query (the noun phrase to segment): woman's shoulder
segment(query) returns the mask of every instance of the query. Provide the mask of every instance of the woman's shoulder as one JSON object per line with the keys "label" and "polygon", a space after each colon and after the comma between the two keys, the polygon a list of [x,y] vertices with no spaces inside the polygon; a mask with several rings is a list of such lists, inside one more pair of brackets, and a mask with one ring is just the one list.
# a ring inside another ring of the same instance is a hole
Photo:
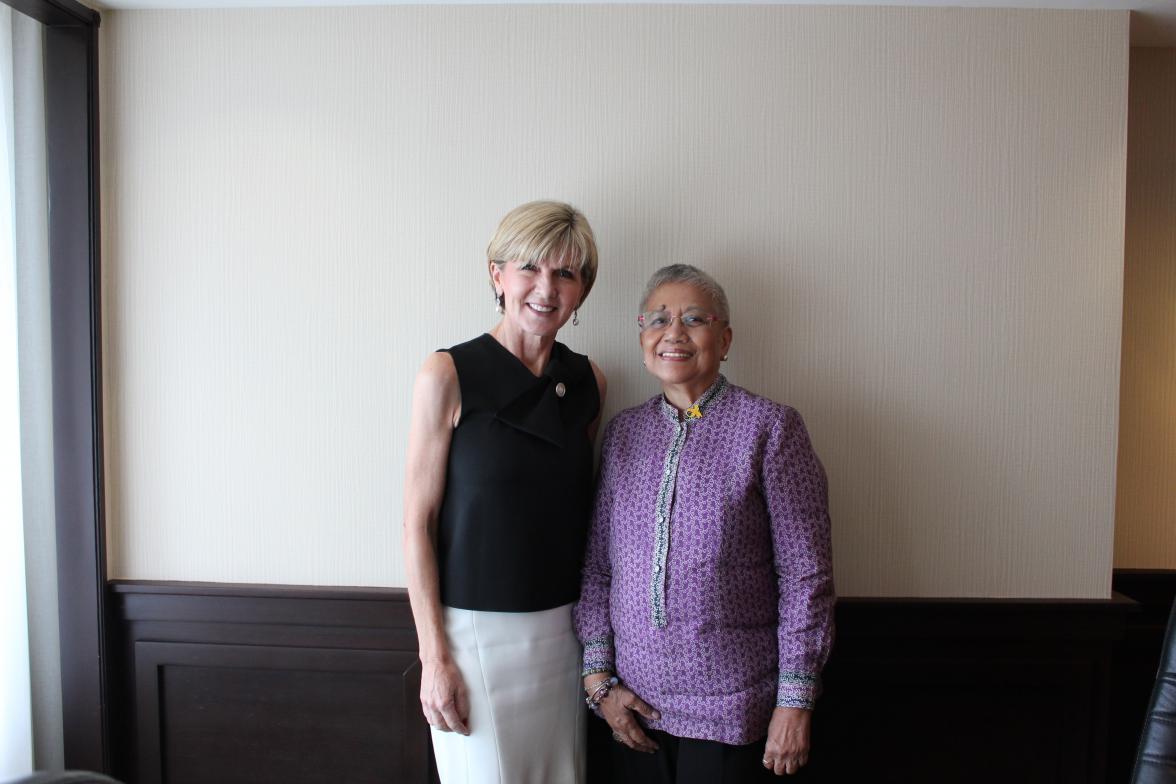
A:
{"label": "woman's shoulder", "polygon": [[654,395],[642,402],[625,409],[618,413],[616,419],[626,418],[627,421],[632,420],[648,420],[652,414],[659,414],[661,409],[662,395],[659,393]]}
{"label": "woman's shoulder", "polygon": [[562,342],[556,341],[553,346],[553,357],[555,358],[578,376],[582,376],[591,373],[596,377],[597,368],[587,355],[575,351]]}
{"label": "woman's shoulder", "polygon": [[565,358],[570,358],[576,361],[588,362],[590,358],[585,354],[579,353],[560,341],[554,341],[553,350]]}
{"label": "woman's shoulder", "polygon": [[641,403],[622,410],[613,416],[606,428],[606,437],[621,435],[656,420],[652,418],[652,414],[656,413],[660,402],[660,394],[652,397]]}
{"label": "woman's shoulder", "polygon": [[456,383],[457,377],[455,364],[452,356],[447,350],[441,349],[427,355],[418,370],[417,377],[417,382],[432,386],[442,386]]}
{"label": "woman's shoulder", "polygon": [[418,371],[414,383],[414,412],[420,410],[424,411],[433,410],[441,413],[451,421],[456,422],[457,412],[460,408],[461,398],[458,376],[452,357],[447,353],[438,351],[427,356]]}
{"label": "woman's shoulder", "polygon": [[455,355],[453,354],[462,355],[474,352],[479,353],[483,353],[492,348],[487,341],[494,341],[494,338],[488,333],[483,333],[473,338],[446,348],[437,349],[436,354]]}
{"label": "woman's shoulder", "polygon": [[792,406],[753,392],[737,385],[731,384],[728,390],[732,402],[742,417],[753,418],[771,426],[777,423],[801,418],[799,412]]}

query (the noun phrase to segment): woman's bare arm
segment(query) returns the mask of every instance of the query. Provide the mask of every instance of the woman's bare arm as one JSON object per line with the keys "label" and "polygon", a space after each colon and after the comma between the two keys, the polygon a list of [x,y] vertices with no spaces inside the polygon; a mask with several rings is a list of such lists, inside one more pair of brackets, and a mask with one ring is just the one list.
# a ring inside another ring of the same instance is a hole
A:
{"label": "woman's bare arm", "polygon": [[416,377],[409,432],[404,493],[404,551],[410,600],[418,636],[422,673],[421,699],[423,712],[430,724],[440,729],[468,734],[468,697],[463,679],[452,658],[445,632],[440,595],[436,548],[437,520],[445,489],[448,454],[453,431],[460,412],[460,393],[455,366],[450,354],[439,352],[429,356]]}

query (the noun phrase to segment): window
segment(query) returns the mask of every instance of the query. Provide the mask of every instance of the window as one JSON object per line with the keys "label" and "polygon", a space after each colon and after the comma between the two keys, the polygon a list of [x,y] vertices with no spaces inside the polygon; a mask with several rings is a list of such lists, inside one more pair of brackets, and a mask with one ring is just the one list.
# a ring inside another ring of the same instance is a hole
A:
{"label": "window", "polygon": [[108,751],[105,657],[105,561],[102,470],[97,89],[97,33],[100,15],[72,0],[3,0],[19,19],[21,14],[42,24],[45,162],[45,184],[51,209],[46,226],[48,261],[48,316],[51,326],[53,485],[59,603],[64,756],[65,767],[106,771]]}

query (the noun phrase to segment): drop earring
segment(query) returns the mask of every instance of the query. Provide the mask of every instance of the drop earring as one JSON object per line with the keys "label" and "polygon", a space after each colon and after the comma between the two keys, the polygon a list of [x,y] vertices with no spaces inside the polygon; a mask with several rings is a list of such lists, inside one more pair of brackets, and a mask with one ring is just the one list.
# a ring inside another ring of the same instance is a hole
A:
{"label": "drop earring", "polygon": [[572,326],[578,326],[579,322],[578,313],[578,309],[573,311]]}
{"label": "drop earring", "polygon": [[505,310],[504,305],[504,294],[500,292],[496,292],[495,297],[495,309],[498,314],[504,314]]}

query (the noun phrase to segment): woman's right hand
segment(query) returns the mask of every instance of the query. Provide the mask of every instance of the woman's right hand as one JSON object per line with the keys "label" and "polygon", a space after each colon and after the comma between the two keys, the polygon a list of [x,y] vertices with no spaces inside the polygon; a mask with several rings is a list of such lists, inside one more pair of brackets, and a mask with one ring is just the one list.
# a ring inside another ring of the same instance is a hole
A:
{"label": "woman's right hand", "polygon": [[424,715],[429,724],[441,731],[447,732],[452,731],[464,735],[469,735],[468,722],[470,709],[467,689],[459,669],[451,660],[426,663],[423,666],[420,698]]}
{"label": "woman's right hand", "polygon": [[609,693],[599,703],[599,710],[612,730],[614,739],[635,750],[650,753],[656,752],[658,746],[644,731],[634,714],[638,714],[650,720],[657,720],[661,715],[625,685],[619,684],[610,689]]}

